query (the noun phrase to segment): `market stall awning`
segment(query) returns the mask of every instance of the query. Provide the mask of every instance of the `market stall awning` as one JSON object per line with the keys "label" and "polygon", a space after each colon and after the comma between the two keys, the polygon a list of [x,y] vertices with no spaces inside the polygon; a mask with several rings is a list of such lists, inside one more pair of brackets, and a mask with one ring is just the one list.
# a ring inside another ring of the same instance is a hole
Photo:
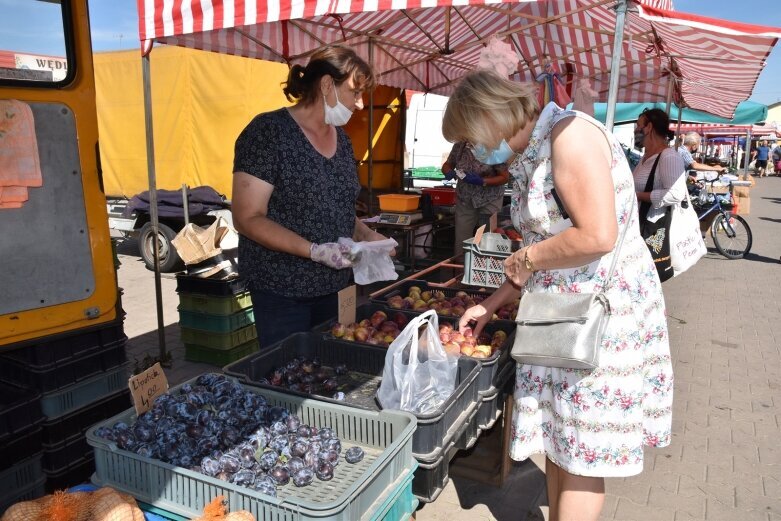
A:
{"label": "market stall awning", "polygon": [[[371,41],[372,59],[383,84],[447,95],[461,76],[475,67],[482,47],[494,34],[512,43],[519,57],[518,81],[534,81],[548,58],[570,85],[575,78],[589,78],[602,101],[606,100],[616,24],[615,0],[528,0],[524,1],[454,0],[299,0],[295,2],[274,0],[230,0],[207,2],[196,0],[138,0],[140,38],[146,52],[156,42],[288,63],[304,62],[314,50],[326,44],[344,43],[368,58]],[[676,97],[682,105],[731,118],[738,103],[748,97],[781,30],[722,21],[672,11],[672,0],[640,0],[630,3],[623,44],[619,100],[631,102],[661,101],[667,98],[670,70],[675,78]]]}
{"label": "market stall awning", "polygon": [[703,136],[745,136],[750,130],[752,137],[757,138],[765,137],[774,138],[781,135],[781,123],[774,122],[762,125],[720,125],[714,124],[710,125],[704,124],[699,124],[681,125],[681,133],[693,131]]}
{"label": "market stall awning", "polygon": [[[686,123],[697,123],[727,125],[750,125],[766,121],[768,109],[766,105],[750,101],[744,101],[739,103],[732,119],[724,118],[708,113],[687,108],[681,110],[681,122]],[[666,103],[659,102],[649,103],[617,103],[615,117],[616,124],[635,122],[643,110],[654,108],[666,110]],[[607,107],[605,103],[594,103],[595,118],[604,122],[606,117]],[[672,104],[670,110],[670,119],[677,122],[679,115],[678,105]]]}

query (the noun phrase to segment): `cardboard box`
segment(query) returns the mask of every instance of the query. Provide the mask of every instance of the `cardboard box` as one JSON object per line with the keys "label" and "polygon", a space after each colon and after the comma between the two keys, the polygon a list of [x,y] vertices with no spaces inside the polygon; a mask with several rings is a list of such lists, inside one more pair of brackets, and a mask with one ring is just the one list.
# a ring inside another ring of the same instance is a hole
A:
{"label": "cardboard box", "polygon": [[733,194],[733,198],[735,203],[737,207],[737,215],[750,215],[750,197],[746,195],[747,196],[740,196]]}

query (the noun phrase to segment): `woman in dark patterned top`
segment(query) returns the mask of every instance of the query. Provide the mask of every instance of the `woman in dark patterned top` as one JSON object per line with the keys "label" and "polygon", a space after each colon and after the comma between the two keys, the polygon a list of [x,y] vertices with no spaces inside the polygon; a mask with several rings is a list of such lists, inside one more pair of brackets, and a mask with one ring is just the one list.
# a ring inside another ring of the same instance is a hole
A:
{"label": "woman in dark patterned top", "polygon": [[346,124],[354,110],[363,108],[362,93],[374,87],[375,78],[369,65],[348,48],[333,46],[316,51],[306,66],[293,65],[283,91],[290,102],[295,100],[295,106],[257,115],[237,138],[235,149],[232,211],[234,223],[239,233],[239,271],[247,280],[252,297],[260,344],[267,346],[295,332],[305,331],[337,314],[337,292],[349,284],[351,261],[337,241],[342,237],[360,241],[386,239],[355,218],[355,203],[360,190],[351,142],[341,126]]}

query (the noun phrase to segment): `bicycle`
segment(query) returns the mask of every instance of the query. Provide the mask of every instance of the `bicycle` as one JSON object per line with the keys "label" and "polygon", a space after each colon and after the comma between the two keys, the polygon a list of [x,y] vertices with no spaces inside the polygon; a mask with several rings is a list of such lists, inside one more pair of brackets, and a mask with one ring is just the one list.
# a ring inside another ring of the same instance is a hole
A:
{"label": "bicycle", "polygon": [[[693,205],[700,221],[707,221],[714,212],[717,214],[710,226],[710,232],[716,248],[721,254],[729,259],[740,259],[750,252],[753,241],[753,235],[747,222],[740,216],[732,213],[722,206],[724,194],[713,193],[713,183],[721,179],[721,173],[715,179],[696,181],[689,189]],[[712,185],[710,191],[706,189],[708,184]],[[730,182],[730,189],[734,183]]]}

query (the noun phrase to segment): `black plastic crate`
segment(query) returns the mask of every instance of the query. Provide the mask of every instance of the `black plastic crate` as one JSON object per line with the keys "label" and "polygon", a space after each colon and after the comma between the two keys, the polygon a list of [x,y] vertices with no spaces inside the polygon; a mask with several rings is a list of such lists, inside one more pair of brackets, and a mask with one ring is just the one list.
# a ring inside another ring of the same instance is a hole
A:
{"label": "black plastic crate", "polygon": [[32,365],[25,361],[25,355],[15,351],[0,355],[0,380],[34,388],[42,393],[50,393],[86,379],[90,377],[117,367],[126,362],[126,340],[122,339],[86,353],[70,356],[45,365]]}
{"label": "black plastic crate", "polygon": [[43,432],[42,444],[51,446],[77,435],[82,435],[93,425],[125,410],[132,405],[129,390],[125,389],[108,396],[101,398],[87,406],[53,420],[46,419],[42,424]]}
{"label": "black plastic crate", "polygon": [[[397,311],[397,309],[390,307],[387,302],[388,299],[396,295],[406,295],[411,287],[415,286],[419,287],[422,291],[442,291],[448,299],[455,297],[458,292],[463,292],[472,297],[480,297],[484,299],[491,295],[495,291],[495,287],[484,290],[442,287],[430,286],[426,281],[420,280],[408,280],[398,284],[398,286],[392,287],[386,290],[382,290],[370,298],[370,302],[378,304],[390,309]],[[493,320],[492,323],[505,323],[504,326],[515,327],[514,316],[513,318],[504,320],[501,319]],[[460,318],[450,315],[438,315],[442,318]],[[404,309],[407,311],[413,311],[409,309]]]}
{"label": "black plastic crate", "polygon": [[44,473],[46,476],[46,493],[52,493],[58,490],[66,489],[89,481],[95,470],[94,454],[91,452],[82,459],[70,463],[61,468],[51,471],[44,469]]}
{"label": "black plastic crate", "polygon": [[13,434],[20,430],[27,428],[44,418],[40,406],[40,393],[31,389],[7,383],[0,382],[0,439]]}
{"label": "black plastic crate", "polygon": [[[481,368],[477,383],[478,392],[489,391],[496,383],[497,375],[501,369],[509,360],[516,330],[516,323],[507,321],[494,321],[487,324],[484,330],[491,336],[497,331],[501,330],[507,334],[507,338],[500,348],[489,358],[474,358],[461,355],[463,357],[475,360],[481,364]],[[395,313],[400,313],[410,320],[420,315],[421,312],[406,310],[389,309],[385,306],[375,303],[369,303],[356,307],[356,322],[369,318],[377,311],[383,311],[387,314],[390,321]],[[324,338],[331,340],[339,340],[331,334],[331,328],[338,320],[331,319],[313,328],[314,332],[323,334]],[[438,316],[438,321],[440,325],[447,323],[456,328],[458,327],[458,318]],[[372,345],[367,342],[356,342],[361,345]]]}
{"label": "black plastic crate", "polygon": [[8,491],[0,491],[0,516],[4,514],[6,510],[15,504],[20,502],[27,501],[39,498],[45,495],[46,476],[43,476],[35,482],[22,488]]}
{"label": "black plastic crate", "polygon": [[[272,346],[225,367],[225,372],[250,385],[277,390],[281,388],[259,383],[274,368],[282,366],[295,357],[320,358],[323,365],[331,367],[342,362],[352,371],[362,375],[375,376],[360,389],[360,400],[357,404],[346,391],[346,401],[336,401],[330,398],[287,390],[285,392],[324,401],[358,407],[380,409],[374,397],[385,363],[386,349],[356,343],[324,339],[319,333],[296,333]],[[435,459],[446,445],[456,436],[459,426],[457,421],[468,411],[475,407],[479,398],[476,385],[481,366],[475,359],[459,358],[457,373],[457,386],[450,398],[434,413],[416,415],[418,425],[413,438],[413,452],[416,458],[426,460]]]}
{"label": "black plastic crate", "polygon": [[516,371],[516,364],[514,360],[510,360],[510,362],[504,366],[497,377],[496,385],[491,387],[489,391],[480,394],[480,404],[476,421],[478,428],[482,431],[486,431],[492,428],[493,426],[500,417],[503,410],[505,397],[510,393],[512,393],[514,388]]}
{"label": "black plastic crate", "polygon": [[75,435],[70,438],[51,445],[44,443],[42,444],[43,454],[42,466],[44,471],[49,472],[57,472],[67,466],[79,461],[92,454],[92,447],[88,445],[85,435],[81,433]]}
{"label": "black plastic crate", "polygon": [[13,434],[0,437],[0,469],[4,469],[9,468],[17,463],[33,454],[40,452],[42,445],[42,427],[43,417],[36,422],[28,427],[20,430]]}
{"label": "black plastic crate", "polygon": [[227,296],[236,295],[248,291],[246,279],[240,277],[224,280],[219,279],[201,278],[180,273],[176,275],[177,284],[176,289],[177,293],[190,293],[202,295],[217,296]]}
{"label": "black plastic crate", "polygon": [[55,363],[60,360],[70,359],[127,340],[123,330],[123,312],[118,312],[118,318],[110,322],[82,329],[75,333],[71,331],[10,345],[4,346],[2,356],[12,354],[14,359],[35,367],[40,367]]}

